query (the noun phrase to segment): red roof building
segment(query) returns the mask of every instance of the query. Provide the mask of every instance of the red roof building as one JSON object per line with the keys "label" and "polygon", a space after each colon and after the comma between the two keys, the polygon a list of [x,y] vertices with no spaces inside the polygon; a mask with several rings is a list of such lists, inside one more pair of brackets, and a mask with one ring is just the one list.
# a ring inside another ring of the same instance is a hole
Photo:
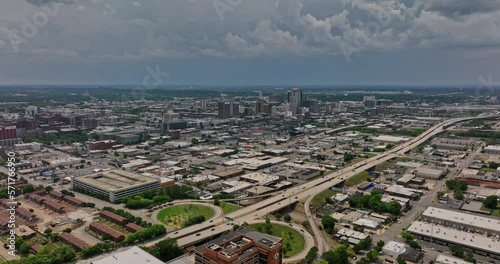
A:
{"label": "red roof building", "polygon": [[120,242],[124,240],[125,236],[120,232],[110,227],[96,222],[92,222],[89,226],[89,229],[98,234],[98,235],[102,235],[106,234],[110,236],[112,241],[116,242]]}
{"label": "red roof building", "polygon": [[59,237],[60,241],[73,247],[75,250],[80,251],[85,248],[90,246],[86,242],[80,239],[69,233],[63,232],[59,235]]}
{"label": "red roof building", "polygon": [[120,225],[125,226],[128,222],[129,221],[125,218],[119,215],[109,211],[105,210],[101,210],[100,212],[100,216],[105,219]]}

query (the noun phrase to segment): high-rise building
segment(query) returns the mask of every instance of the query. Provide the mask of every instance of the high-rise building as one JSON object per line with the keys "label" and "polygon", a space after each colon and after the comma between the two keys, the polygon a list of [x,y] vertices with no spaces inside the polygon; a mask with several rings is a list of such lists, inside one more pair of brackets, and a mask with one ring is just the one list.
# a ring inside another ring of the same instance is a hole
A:
{"label": "high-rise building", "polygon": [[299,109],[302,105],[303,100],[302,91],[302,90],[298,88],[295,88],[288,92],[288,102],[290,107],[290,111],[291,111],[293,115],[297,115],[299,111]]}
{"label": "high-rise building", "polygon": [[232,110],[232,106],[230,102],[226,102],[220,101],[222,102],[218,102],[218,117],[223,119],[231,117]]}
{"label": "high-rise building", "polygon": [[244,227],[194,248],[195,258],[195,263],[204,264],[220,263],[227,264],[237,263],[256,264],[282,264],[282,238],[277,237],[257,232],[250,228]]}
{"label": "high-rise building", "polygon": [[319,111],[319,101],[315,99],[305,99],[303,102],[303,106],[309,108],[309,112],[314,113],[318,113]]}
{"label": "high-rise building", "polygon": [[7,126],[3,127],[0,127],[0,140],[8,139],[12,139],[17,138],[17,130],[16,126]]}
{"label": "high-rise building", "polygon": [[231,116],[239,116],[240,114],[239,106],[239,102],[232,102],[230,103],[231,105]]}
{"label": "high-rise building", "polygon": [[366,108],[374,108],[376,105],[376,101],[375,96],[364,96],[363,99],[363,106]]}
{"label": "high-rise building", "polygon": [[271,102],[284,103],[286,100],[285,94],[274,94],[269,96],[269,102]]}
{"label": "high-rise building", "polygon": [[256,100],[255,107],[255,113],[260,113],[264,112],[263,105],[264,107],[265,101],[265,100],[259,98],[259,99]]}

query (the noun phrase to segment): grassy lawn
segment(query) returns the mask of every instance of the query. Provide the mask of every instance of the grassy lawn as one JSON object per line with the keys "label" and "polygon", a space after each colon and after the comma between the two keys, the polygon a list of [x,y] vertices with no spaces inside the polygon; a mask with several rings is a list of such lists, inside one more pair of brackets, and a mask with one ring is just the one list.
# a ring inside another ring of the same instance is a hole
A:
{"label": "grassy lawn", "polygon": [[365,154],[367,158],[371,158],[377,155],[377,153],[370,152],[366,152],[363,154]]}
{"label": "grassy lawn", "polygon": [[497,209],[492,210],[487,208],[483,205],[480,210],[482,211],[491,212],[491,216],[500,217],[500,207],[495,208]]}
{"label": "grassy lawn", "polygon": [[500,209],[496,208],[498,209],[493,210],[491,214],[493,216],[500,217]]}
{"label": "grassy lawn", "polygon": [[328,189],[321,192],[313,198],[310,205],[311,209],[313,212],[319,209],[325,205],[326,203],[326,199],[335,195],[335,192],[329,189]]}
{"label": "grassy lawn", "polygon": [[209,207],[200,205],[194,205],[179,205],[166,208],[160,211],[157,215],[157,220],[168,226],[173,228],[178,229],[182,228],[186,220],[193,216],[199,215],[203,215],[206,220],[214,216],[215,212]]}
{"label": "grassy lawn", "polygon": [[378,171],[382,171],[391,167],[395,165],[394,164],[388,161],[384,161],[386,162],[380,163],[380,164],[376,166],[376,170]]}
{"label": "grassy lawn", "polygon": [[220,201],[220,206],[223,210],[224,214],[227,214],[235,211],[239,209],[241,207],[235,204],[222,201]]}
{"label": "grassy lawn", "polygon": [[350,178],[345,181],[345,185],[346,187],[350,187],[361,183],[365,181],[369,178],[371,178],[371,177],[367,171],[363,171]]}
{"label": "grassy lawn", "polygon": [[[283,256],[286,258],[291,257],[299,253],[304,249],[305,245],[305,240],[303,236],[297,231],[287,226],[276,224],[272,224],[272,228],[270,230],[270,235],[271,235],[283,238],[283,248],[287,247],[287,253]],[[261,232],[265,233],[266,229],[265,228],[266,224],[253,224],[249,226],[257,231],[262,230]],[[289,245],[289,247],[286,246]]]}

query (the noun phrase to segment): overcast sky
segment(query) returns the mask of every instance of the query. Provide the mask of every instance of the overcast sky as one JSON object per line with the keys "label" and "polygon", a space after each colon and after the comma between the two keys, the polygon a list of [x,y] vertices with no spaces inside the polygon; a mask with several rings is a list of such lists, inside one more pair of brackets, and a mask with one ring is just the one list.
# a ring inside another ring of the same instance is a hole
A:
{"label": "overcast sky", "polygon": [[477,85],[481,76],[500,81],[500,0],[0,0],[0,84],[139,84],[149,74],[147,68],[161,70],[161,84],[200,84],[215,85],[252,84],[467,84]]}

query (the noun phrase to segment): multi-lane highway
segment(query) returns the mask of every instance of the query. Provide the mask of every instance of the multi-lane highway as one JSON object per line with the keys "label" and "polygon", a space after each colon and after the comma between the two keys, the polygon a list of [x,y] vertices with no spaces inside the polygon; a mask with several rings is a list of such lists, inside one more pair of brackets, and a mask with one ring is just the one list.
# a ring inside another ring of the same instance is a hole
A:
{"label": "multi-lane highway", "polygon": [[[349,178],[363,171],[408,152],[413,148],[423,143],[432,137],[442,132],[445,127],[455,123],[477,118],[491,117],[494,115],[481,115],[474,117],[457,118],[448,120],[432,127],[417,137],[397,147],[361,162],[344,168],[342,172],[338,171],[289,189],[278,193],[274,196],[250,206],[242,208],[225,216],[240,224],[264,217],[267,214],[286,207],[299,200],[308,198],[309,203],[312,198],[320,192],[334,186],[338,185]],[[179,245],[187,246],[208,238],[227,230],[231,230],[232,226],[222,217],[189,227],[167,234],[167,236],[178,240]],[[311,225],[316,239],[316,243],[320,254],[327,250],[321,238],[321,233],[314,223],[312,213],[308,208],[306,200],[306,213]],[[156,243],[158,239],[147,243],[150,245]]]}

